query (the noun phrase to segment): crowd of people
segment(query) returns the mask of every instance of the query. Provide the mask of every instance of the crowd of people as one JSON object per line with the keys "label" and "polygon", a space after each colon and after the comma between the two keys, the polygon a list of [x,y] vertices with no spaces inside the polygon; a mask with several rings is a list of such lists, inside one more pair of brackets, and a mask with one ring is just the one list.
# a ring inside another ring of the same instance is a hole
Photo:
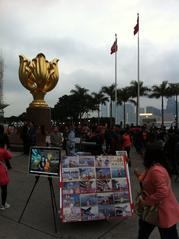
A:
{"label": "crowd of people", "polygon": [[[158,128],[154,126],[148,127],[146,125],[140,126],[131,125],[123,128],[119,125],[108,126],[107,124],[102,125],[97,124],[95,125],[81,124],[75,125],[73,124],[60,126],[56,125],[47,130],[44,125],[36,128],[32,122],[25,122],[19,132],[23,145],[24,154],[29,154],[30,146],[44,146],[59,147],[66,152],[66,155],[75,155],[81,151],[87,152],[93,155],[116,155],[117,151],[123,150],[127,152],[129,168],[133,164],[130,152],[133,146],[137,153],[141,155],[145,169],[143,173],[133,170],[139,181],[140,186],[148,192],[147,196],[141,198],[141,207],[154,205],[158,205],[159,220],[157,225],[153,225],[140,218],[139,219],[139,224],[138,239],[148,239],[155,226],[157,226],[160,233],[161,239],[178,239],[176,224],[179,220],[179,205],[172,190],[171,183],[171,176],[174,174],[179,175],[179,129],[171,127],[168,131],[165,127]],[[9,181],[8,177],[7,168],[11,168],[9,161],[12,156],[9,152],[10,144],[8,138],[8,132],[5,134],[4,127],[0,124],[0,180],[2,203],[0,209],[3,210],[11,206],[6,202],[7,194],[7,185]]]}
{"label": "crowd of people", "polygon": [[[82,124],[74,124],[52,125],[51,129],[46,129],[44,125],[39,126],[38,128],[34,126],[33,122],[29,121],[30,122],[24,122],[24,125],[18,129],[18,132],[22,141],[23,145],[24,154],[29,154],[30,147],[35,145],[42,146],[48,146],[59,147],[66,152],[66,155],[74,155],[80,151],[88,152],[94,155],[108,154],[109,155],[116,155],[116,151],[123,150],[127,151],[130,167],[132,162],[131,161],[130,152],[132,145],[141,156],[145,151],[147,145],[155,142],[163,148],[168,156],[173,174],[179,174],[178,170],[179,144],[179,130],[173,127],[167,130],[164,126],[159,128],[154,126],[148,127],[145,125],[137,127],[133,125],[123,128],[119,125],[110,126],[107,124],[98,124],[90,125],[86,123]],[[8,147],[9,147],[8,139],[6,139]],[[6,135],[8,136],[8,131]]]}

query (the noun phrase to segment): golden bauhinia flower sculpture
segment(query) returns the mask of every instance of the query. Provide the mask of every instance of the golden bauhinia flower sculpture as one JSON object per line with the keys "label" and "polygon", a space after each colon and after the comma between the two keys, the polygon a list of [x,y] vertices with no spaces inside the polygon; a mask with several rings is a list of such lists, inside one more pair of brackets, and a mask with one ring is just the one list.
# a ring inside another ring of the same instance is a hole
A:
{"label": "golden bauhinia flower sculpture", "polygon": [[19,77],[20,81],[25,88],[28,89],[33,96],[33,100],[31,104],[30,103],[30,107],[48,107],[48,105],[45,101],[44,98],[47,92],[51,91],[56,85],[58,81],[59,76],[58,67],[58,59],[54,59],[51,61],[47,61],[44,54],[40,53],[31,61],[22,55],[19,56],[20,60],[19,73]]}

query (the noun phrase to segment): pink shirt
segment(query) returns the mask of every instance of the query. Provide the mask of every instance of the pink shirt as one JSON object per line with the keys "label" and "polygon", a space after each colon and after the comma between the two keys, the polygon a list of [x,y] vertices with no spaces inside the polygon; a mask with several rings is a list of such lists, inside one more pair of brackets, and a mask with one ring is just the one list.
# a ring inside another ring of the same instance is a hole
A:
{"label": "pink shirt", "polygon": [[179,205],[174,194],[172,190],[170,177],[167,171],[164,167],[159,164],[156,164],[150,168],[147,172],[146,175],[142,181],[143,189],[150,195],[145,198],[145,200],[146,204],[151,205],[159,205],[159,224],[158,226],[162,228],[168,228],[179,222]]}

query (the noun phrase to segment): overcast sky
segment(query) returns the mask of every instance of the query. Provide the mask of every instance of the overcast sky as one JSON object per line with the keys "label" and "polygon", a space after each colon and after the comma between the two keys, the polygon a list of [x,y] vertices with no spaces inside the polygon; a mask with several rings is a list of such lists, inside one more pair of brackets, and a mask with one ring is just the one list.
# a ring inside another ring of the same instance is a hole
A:
{"label": "overcast sky", "polygon": [[[58,83],[54,90],[50,91],[45,98],[51,108],[57,103],[59,97],[65,94],[70,94],[70,90],[77,84],[90,90],[90,92],[98,92],[102,86],[108,86],[114,83],[114,66],[115,54],[110,55],[110,49],[114,41],[116,32],[118,37],[117,83],[119,88],[125,87],[133,80],[137,80],[137,35],[133,36],[133,29],[137,21],[137,13],[140,13],[140,80],[144,82],[144,85],[150,87],[155,84],[159,84],[164,80],[171,82],[179,82],[179,0],[132,0],[130,1],[118,0],[7,0],[0,0],[0,50],[5,62],[4,77],[4,101],[10,105],[5,110],[5,116],[18,115],[25,112],[32,100],[32,96],[21,84],[18,77],[19,59],[19,55],[23,55],[31,60],[41,52],[45,54],[47,60],[51,60],[54,58],[59,58],[59,69],[60,73]],[[160,107],[160,100],[142,99],[140,106],[152,105]]]}

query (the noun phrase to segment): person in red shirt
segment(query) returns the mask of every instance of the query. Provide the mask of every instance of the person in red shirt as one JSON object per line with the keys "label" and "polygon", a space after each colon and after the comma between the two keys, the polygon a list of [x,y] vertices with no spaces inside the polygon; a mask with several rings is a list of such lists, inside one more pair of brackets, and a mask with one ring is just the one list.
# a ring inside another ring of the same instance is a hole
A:
{"label": "person in red shirt", "polygon": [[128,162],[129,166],[131,166],[130,155],[130,151],[132,144],[131,136],[128,130],[127,131],[126,130],[122,136],[122,146],[123,150],[127,151],[128,158]]}
{"label": "person in red shirt", "polygon": [[5,160],[8,160],[12,158],[12,154],[7,150],[3,147],[0,147],[0,179],[1,195],[1,201],[2,203],[0,207],[0,210],[4,210],[10,207],[10,205],[6,202],[7,196],[7,186],[9,182],[9,179],[8,172],[7,168],[5,164]]}

